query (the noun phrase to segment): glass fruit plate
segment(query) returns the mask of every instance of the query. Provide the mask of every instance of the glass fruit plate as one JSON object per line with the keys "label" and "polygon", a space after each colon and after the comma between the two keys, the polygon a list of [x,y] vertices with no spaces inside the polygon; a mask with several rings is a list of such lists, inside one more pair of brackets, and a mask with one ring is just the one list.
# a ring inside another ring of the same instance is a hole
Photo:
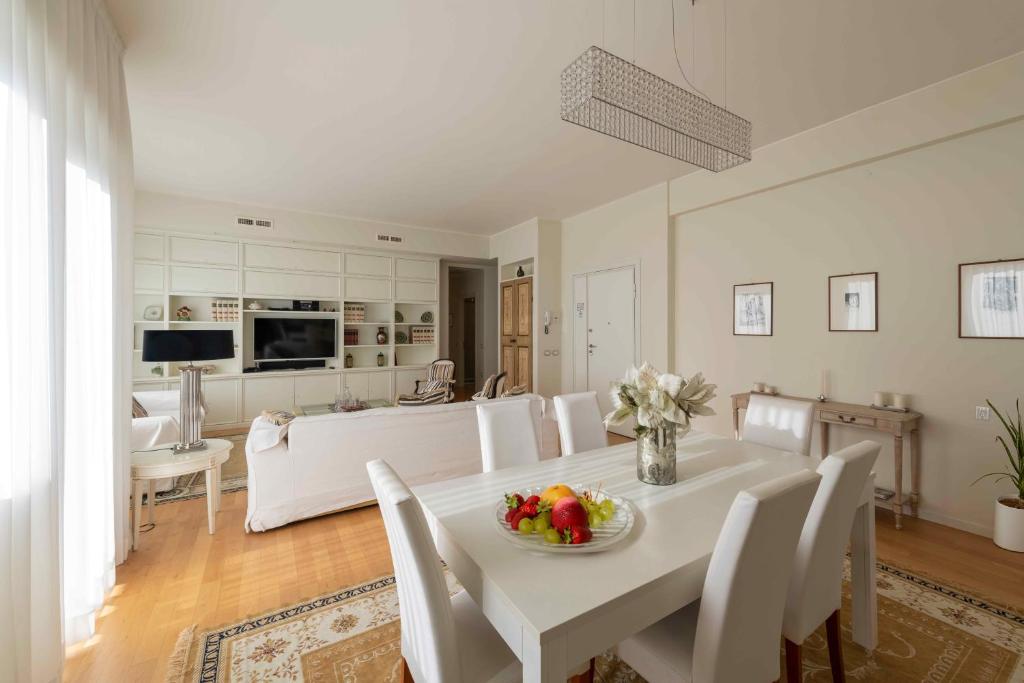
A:
{"label": "glass fruit plate", "polygon": [[[632,504],[626,499],[601,491],[596,499],[599,503],[607,498],[612,500],[615,506],[614,517],[596,529],[591,529],[592,539],[586,543],[576,545],[547,543],[542,534],[523,535],[512,529],[504,519],[507,507],[503,499],[496,505],[494,521],[497,531],[511,543],[527,550],[559,554],[584,554],[604,551],[626,538],[634,525],[635,515]],[[547,487],[532,487],[515,491],[527,498],[532,495],[539,495]],[[574,491],[594,490],[592,486],[579,485],[572,487]]]}

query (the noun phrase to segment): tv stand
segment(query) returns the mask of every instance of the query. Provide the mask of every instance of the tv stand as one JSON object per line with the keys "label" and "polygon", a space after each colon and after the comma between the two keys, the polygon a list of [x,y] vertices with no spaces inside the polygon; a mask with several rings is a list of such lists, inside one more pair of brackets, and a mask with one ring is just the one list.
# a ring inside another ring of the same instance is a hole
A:
{"label": "tv stand", "polygon": [[319,360],[290,360],[268,361],[257,361],[257,371],[288,370],[298,370],[316,368],[326,368],[326,360],[321,359]]}

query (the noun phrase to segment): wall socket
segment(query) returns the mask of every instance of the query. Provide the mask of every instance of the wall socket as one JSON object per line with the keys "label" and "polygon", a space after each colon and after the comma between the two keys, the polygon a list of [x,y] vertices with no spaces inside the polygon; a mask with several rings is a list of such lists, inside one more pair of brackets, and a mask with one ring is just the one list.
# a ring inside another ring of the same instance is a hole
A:
{"label": "wall socket", "polygon": [[976,406],[976,410],[975,419],[981,421],[990,421],[990,408],[987,406]]}

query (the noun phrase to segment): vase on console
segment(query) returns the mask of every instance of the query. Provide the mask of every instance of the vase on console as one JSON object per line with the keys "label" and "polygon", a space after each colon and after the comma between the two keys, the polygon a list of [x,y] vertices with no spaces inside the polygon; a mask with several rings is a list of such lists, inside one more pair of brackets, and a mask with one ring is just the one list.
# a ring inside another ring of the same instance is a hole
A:
{"label": "vase on console", "polygon": [[631,417],[636,421],[634,430],[637,440],[637,476],[640,481],[654,485],[670,485],[676,483],[676,439],[689,433],[692,418],[697,415],[711,416],[716,412],[706,404],[715,396],[715,385],[705,383],[702,374],[698,373],[688,380],[670,373],[662,373],[646,362],[639,368],[632,367],[622,381],[614,383],[611,394],[614,410],[605,419],[606,427],[621,424]]}

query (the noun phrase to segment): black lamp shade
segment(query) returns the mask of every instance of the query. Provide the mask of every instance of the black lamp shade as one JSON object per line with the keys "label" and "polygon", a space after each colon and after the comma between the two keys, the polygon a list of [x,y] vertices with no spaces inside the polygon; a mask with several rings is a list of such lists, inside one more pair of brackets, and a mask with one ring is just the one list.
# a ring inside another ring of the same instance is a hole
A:
{"label": "black lamp shade", "polygon": [[228,330],[144,330],[142,360],[146,362],[167,362],[202,361],[232,358],[234,353],[233,330]]}

